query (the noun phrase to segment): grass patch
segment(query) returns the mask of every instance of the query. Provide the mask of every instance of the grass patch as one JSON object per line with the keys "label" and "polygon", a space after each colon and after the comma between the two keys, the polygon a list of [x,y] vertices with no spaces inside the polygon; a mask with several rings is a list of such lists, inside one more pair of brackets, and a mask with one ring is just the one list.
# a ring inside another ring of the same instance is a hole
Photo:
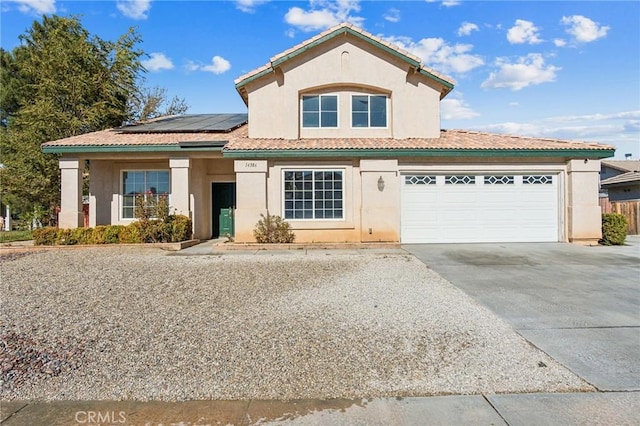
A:
{"label": "grass patch", "polygon": [[32,231],[28,230],[22,230],[20,231],[0,231],[0,243],[6,243],[18,241],[26,241],[33,240]]}

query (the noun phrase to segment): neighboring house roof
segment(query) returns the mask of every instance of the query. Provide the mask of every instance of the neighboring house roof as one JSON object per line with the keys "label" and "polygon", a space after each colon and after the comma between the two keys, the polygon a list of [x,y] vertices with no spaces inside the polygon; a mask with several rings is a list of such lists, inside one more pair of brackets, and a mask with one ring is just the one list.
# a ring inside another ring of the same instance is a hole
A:
{"label": "neighboring house roof", "polygon": [[633,184],[635,183],[640,185],[640,172],[636,171],[632,171],[625,173],[611,177],[600,182],[601,186],[615,186],[623,184]]}
{"label": "neighboring house roof", "polygon": [[640,160],[602,160],[601,164],[623,172],[636,172],[640,171]]}
{"label": "neighboring house roof", "polygon": [[398,57],[408,63],[415,68],[417,72],[434,80],[441,84],[443,87],[440,98],[444,98],[453,88],[455,84],[455,80],[428,67],[423,64],[421,58],[408,52],[385,40],[348,23],[342,23],[331,28],[271,58],[270,62],[252,71],[241,76],[234,81],[236,87],[246,104],[248,101],[246,91],[242,89],[244,85],[254,80],[272,72],[281,64],[306,51],[332,38],[342,34],[347,33],[359,38]]}
{"label": "neighboring house roof", "polygon": [[397,156],[410,155],[499,155],[563,156],[567,155],[603,158],[611,156],[615,148],[613,146],[594,143],[495,134],[461,130],[442,130],[439,138],[415,138],[403,139],[381,138],[347,138],[299,139],[295,140],[248,138],[248,125],[245,124],[229,132],[223,133],[206,133],[202,132],[142,133],[113,129],[90,133],[50,142],[43,144],[43,151],[52,153],[113,152],[157,151],[179,151],[198,149],[212,149],[221,150],[230,157],[257,156],[272,157],[276,156],[331,155]]}

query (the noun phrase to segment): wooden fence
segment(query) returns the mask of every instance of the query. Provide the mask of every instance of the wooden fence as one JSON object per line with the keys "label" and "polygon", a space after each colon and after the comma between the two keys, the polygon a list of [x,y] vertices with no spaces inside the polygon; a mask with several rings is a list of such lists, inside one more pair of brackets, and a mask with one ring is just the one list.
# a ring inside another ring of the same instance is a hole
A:
{"label": "wooden fence", "polygon": [[612,202],[607,198],[600,198],[599,201],[602,213],[619,213],[624,215],[627,219],[628,224],[627,229],[627,235],[636,235],[640,234],[640,201],[636,200],[630,201],[616,201]]}

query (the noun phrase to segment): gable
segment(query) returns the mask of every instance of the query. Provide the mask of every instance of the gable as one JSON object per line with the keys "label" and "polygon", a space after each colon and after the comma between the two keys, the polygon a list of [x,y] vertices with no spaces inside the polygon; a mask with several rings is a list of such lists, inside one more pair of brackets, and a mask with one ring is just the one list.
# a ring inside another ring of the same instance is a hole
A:
{"label": "gable", "polygon": [[[332,28],[281,53],[271,58],[269,63],[246,74],[235,80],[236,88],[247,105],[248,101],[247,85],[255,81],[269,76],[273,79],[282,79],[284,73],[300,65],[308,62],[310,58],[316,58],[346,43],[368,52],[377,59],[393,63],[402,70],[415,74],[416,80],[421,80],[426,84],[434,85],[439,90],[441,99],[453,89],[455,82],[451,78],[438,73],[422,64],[420,58],[407,52],[384,40],[349,24],[345,23]],[[359,63],[358,58],[345,60],[342,56],[339,61],[334,60],[330,67],[342,68],[352,63],[360,67],[357,74],[360,79],[366,76],[368,72],[375,70],[375,66],[368,65],[369,61]]]}

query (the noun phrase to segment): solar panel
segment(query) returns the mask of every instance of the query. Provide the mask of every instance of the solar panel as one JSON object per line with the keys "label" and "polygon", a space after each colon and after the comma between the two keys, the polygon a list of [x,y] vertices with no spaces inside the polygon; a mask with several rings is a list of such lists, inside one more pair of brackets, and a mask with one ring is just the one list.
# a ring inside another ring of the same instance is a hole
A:
{"label": "solar panel", "polygon": [[200,133],[204,132],[219,133],[228,132],[248,122],[248,114],[244,113],[235,113],[231,114],[205,114],[185,115],[162,118],[152,122],[142,124],[127,126],[120,129],[123,133]]}

